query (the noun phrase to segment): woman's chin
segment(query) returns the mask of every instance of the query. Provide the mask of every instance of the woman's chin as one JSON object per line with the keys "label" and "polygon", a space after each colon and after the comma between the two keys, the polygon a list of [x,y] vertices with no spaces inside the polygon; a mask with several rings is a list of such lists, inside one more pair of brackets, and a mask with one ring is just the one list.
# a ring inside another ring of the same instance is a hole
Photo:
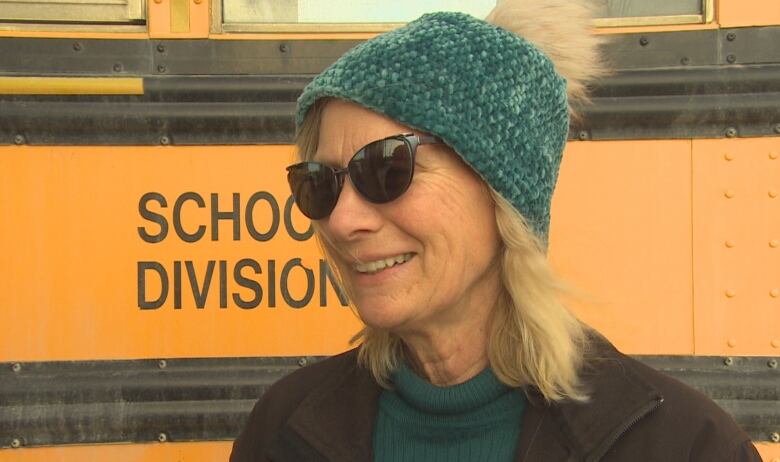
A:
{"label": "woman's chin", "polygon": [[403,326],[407,318],[397,310],[392,307],[374,307],[364,310],[358,309],[357,311],[363,323],[372,328],[393,331]]}

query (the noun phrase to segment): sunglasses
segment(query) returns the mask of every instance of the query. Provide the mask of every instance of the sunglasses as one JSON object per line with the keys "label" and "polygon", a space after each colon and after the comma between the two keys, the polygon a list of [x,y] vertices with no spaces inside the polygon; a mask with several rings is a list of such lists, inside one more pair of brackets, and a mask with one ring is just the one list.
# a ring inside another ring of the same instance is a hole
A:
{"label": "sunglasses", "polygon": [[355,188],[367,201],[379,204],[390,202],[401,196],[410,186],[414,171],[416,150],[418,146],[426,144],[437,144],[442,142],[438,137],[424,135],[400,134],[372,142],[358,150],[350,160],[345,168],[339,169],[317,162],[303,162],[287,167],[287,177],[295,202],[303,214],[311,219],[322,219],[328,216],[335,207],[347,175]]}

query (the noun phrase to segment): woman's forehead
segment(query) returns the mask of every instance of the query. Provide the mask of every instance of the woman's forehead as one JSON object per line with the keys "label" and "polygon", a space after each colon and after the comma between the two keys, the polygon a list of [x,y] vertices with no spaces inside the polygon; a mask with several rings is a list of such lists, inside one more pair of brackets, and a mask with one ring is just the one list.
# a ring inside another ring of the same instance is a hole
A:
{"label": "woman's forehead", "polygon": [[411,132],[411,130],[394,120],[354,103],[341,100],[332,100],[327,103],[323,110],[319,131],[318,149],[314,156],[314,160],[326,163],[346,163],[353,154],[368,143],[394,135]]}

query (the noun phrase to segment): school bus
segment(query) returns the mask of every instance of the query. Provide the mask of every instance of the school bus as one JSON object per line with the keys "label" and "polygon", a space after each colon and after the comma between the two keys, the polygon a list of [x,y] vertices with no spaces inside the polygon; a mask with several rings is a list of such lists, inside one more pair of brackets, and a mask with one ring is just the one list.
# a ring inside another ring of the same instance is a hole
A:
{"label": "school bus", "polygon": [[[0,0],[0,323],[0,461],[101,460],[225,460],[251,406],[266,387],[285,374],[320,357],[345,350],[359,326],[315,244],[310,224],[292,205],[283,169],[293,159],[294,101],[308,80],[353,46],[430,10],[459,9],[479,16],[488,13],[491,1],[363,2],[296,0],[71,0]],[[615,72],[594,84],[591,104],[581,108],[584,117],[572,125],[553,205],[549,255],[557,272],[589,297],[572,305],[575,312],[627,352],[703,391],[728,411],[750,433],[766,461],[780,461],[780,54],[780,4],[771,0],[691,0],[668,2],[603,0],[595,28],[609,39],[604,51]]]}

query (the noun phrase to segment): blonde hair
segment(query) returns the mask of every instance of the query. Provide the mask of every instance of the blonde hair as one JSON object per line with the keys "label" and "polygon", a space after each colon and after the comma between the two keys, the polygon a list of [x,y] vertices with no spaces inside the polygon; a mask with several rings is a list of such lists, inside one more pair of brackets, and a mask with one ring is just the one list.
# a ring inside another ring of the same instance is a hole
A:
{"label": "blonde hair", "polygon": [[[495,217],[502,244],[501,267],[502,291],[491,315],[487,353],[490,364],[500,382],[512,387],[535,386],[547,401],[556,401],[565,399],[586,400],[579,383],[579,369],[586,347],[587,328],[563,304],[560,296],[574,293],[554,273],[549,265],[543,244],[517,209],[490,187],[491,197],[495,203]],[[362,345],[359,354],[359,363],[369,369],[380,384],[389,388],[389,376],[404,358],[403,343],[399,337],[388,331],[365,326],[351,340]],[[299,156],[304,160],[311,159],[316,152],[323,107],[327,104],[327,98],[318,100],[310,110],[296,137]],[[334,274],[349,297],[351,291],[334,255],[340,250],[329,243],[326,236],[318,232],[317,236],[327,259],[335,264],[331,265]]]}

